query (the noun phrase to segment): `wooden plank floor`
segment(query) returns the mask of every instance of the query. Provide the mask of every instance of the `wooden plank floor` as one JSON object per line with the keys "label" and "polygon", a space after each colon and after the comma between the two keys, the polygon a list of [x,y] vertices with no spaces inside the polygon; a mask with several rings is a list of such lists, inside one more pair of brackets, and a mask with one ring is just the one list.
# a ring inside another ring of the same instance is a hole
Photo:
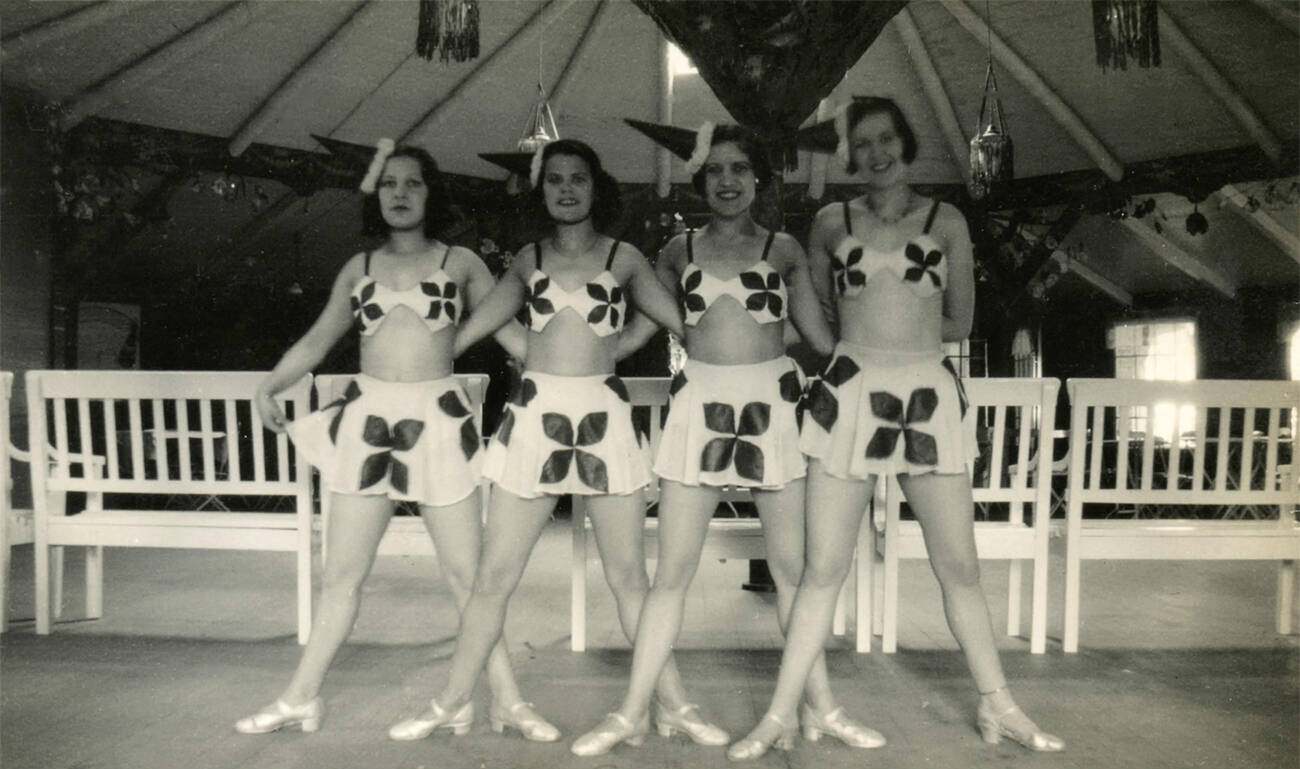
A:
{"label": "wooden plank floor", "polygon": [[[216,768],[557,767],[726,767],[723,751],[653,737],[640,749],[622,748],[600,759],[576,759],[567,750],[568,741],[617,705],[631,658],[597,567],[590,569],[590,652],[568,652],[568,523],[557,523],[544,535],[512,606],[507,628],[514,665],[524,691],[567,735],[560,745],[538,745],[489,732],[483,715],[468,738],[435,737],[416,744],[388,742],[386,726],[413,712],[442,681],[453,645],[454,606],[429,557],[383,557],[367,585],[361,617],[326,684],[327,720],[319,734],[284,733],[253,738],[233,733],[232,721],[278,694],[299,654],[293,638],[292,564],[288,555],[123,549],[107,553],[106,619],[76,621],[81,576],[74,563],[68,577],[68,617],[50,637],[35,637],[30,622],[18,622],[0,644],[0,761],[6,769]],[[1066,656],[1053,640],[1046,656],[1031,656],[1023,638],[1001,638],[1008,675],[1025,709],[1070,742],[1067,753],[1039,757],[1012,745],[985,746],[974,729],[972,685],[942,617],[936,584],[923,562],[904,562],[898,655],[856,655],[843,640],[834,641],[828,660],[833,686],[848,711],[885,733],[891,744],[877,751],[857,751],[826,741],[764,758],[757,766],[819,767],[878,766],[901,767],[1297,767],[1300,658],[1294,639],[1272,632],[1273,569],[1255,563],[1089,563],[1085,574],[1083,653]],[[740,591],[745,563],[703,564],[691,595],[677,659],[692,695],[712,717],[738,736],[763,712],[780,659],[772,597]],[[14,550],[13,617],[31,617],[30,546]],[[997,629],[1005,623],[1006,569],[1001,563],[986,563],[983,579]],[[1053,568],[1053,605],[1060,605],[1060,569]],[[1059,609],[1049,622],[1049,635],[1060,637]]]}

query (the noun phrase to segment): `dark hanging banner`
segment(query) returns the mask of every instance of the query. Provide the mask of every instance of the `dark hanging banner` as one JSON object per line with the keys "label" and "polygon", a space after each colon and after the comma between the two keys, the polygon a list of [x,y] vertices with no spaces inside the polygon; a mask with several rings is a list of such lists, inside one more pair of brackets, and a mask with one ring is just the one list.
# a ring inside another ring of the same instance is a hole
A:
{"label": "dark hanging banner", "polygon": [[[634,0],[635,4],[656,22],[660,29],[691,58],[699,72],[737,122],[782,145],[815,110],[820,100],[827,96],[906,2],[799,2],[791,0]],[[788,161],[792,159],[793,147],[783,147]]]}

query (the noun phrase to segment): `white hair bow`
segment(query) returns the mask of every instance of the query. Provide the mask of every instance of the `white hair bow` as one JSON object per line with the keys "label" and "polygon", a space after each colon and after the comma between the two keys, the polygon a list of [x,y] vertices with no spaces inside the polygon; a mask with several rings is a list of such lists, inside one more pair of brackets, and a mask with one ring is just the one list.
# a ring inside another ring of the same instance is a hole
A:
{"label": "white hair bow", "polygon": [[375,192],[386,161],[393,153],[396,146],[394,140],[387,138],[380,138],[376,144],[376,150],[365,176],[359,186],[360,191],[366,194],[371,194]]}

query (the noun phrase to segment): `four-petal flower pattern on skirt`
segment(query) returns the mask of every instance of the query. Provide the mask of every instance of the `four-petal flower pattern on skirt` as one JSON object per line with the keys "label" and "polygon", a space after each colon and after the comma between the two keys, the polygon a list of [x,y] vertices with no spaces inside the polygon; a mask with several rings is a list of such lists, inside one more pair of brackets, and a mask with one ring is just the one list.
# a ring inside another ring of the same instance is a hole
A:
{"label": "four-petal flower pattern on skirt", "polygon": [[382,450],[365,458],[362,466],[359,489],[364,489],[379,483],[387,476],[393,489],[405,495],[408,491],[409,471],[405,463],[393,456],[394,452],[411,450],[416,445],[424,427],[423,421],[403,418],[390,427],[384,418],[368,414],[364,425],[362,439],[365,444]]}
{"label": "four-petal flower pattern on skirt", "polygon": [[859,246],[851,249],[845,257],[845,261],[841,261],[838,255],[831,255],[832,267],[838,292],[842,295],[854,293],[862,288],[866,282],[866,276],[861,264],[864,254],[864,249]]}
{"label": "four-petal flower pattern on skirt", "polygon": [[603,285],[595,283],[588,283],[586,289],[588,294],[596,303],[589,312],[587,318],[588,323],[595,325],[607,321],[612,328],[619,328],[619,310],[617,306],[623,302],[623,288],[619,286],[613,286],[608,289]]}
{"label": "four-petal flower pattern on skirt", "polygon": [[429,309],[426,318],[431,319],[438,319],[444,312],[449,322],[456,323],[456,301],[458,290],[457,284],[451,280],[444,284],[433,282],[421,282],[420,287],[423,294],[430,298]]}
{"label": "four-petal flower pattern on skirt", "polygon": [[354,380],[348,383],[342,396],[325,406],[322,410],[333,408],[338,408],[330,422],[328,431],[331,442],[337,445],[337,435],[345,410],[351,403],[359,398],[363,392]]}
{"label": "four-petal flower pattern on skirt", "polygon": [[757,444],[744,440],[743,437],[763,435],[770,425],[770,405],[762,402],[750,402],[743,405],[738,422],[732,405],[719,402],[707,402],[703,404],[705,425],[712,431],[726,436],[712,439],[704,447],[701,458],[701,472],[722,472],[734,464],[737,475],[761,484],[764,476],[764,458],[762,450]]}
{"label": "four-petal flower pattern on skirt", "polygon": [[504,446],[508,446],[516,418],[515,407],[521,408],[526,407],[531,400],[537,395],[537,387],[535,381],[529,378],[524,378],[510,399],[496,432],[496,439]]}
{"label": "four-petal flower pattern on skirt", "polygon": [[933,435],[917,428],[930,420],[938,404],[938,395],[932,387],[913,389],[904,413],[903,401],[888,391],[875,391],[870,394],[870,405],[873,416],[887,424],[876,429],[866,448],[866,458],[871,459],[887,459],[895,453],[900,436],[904,442],[904,457],[907,462],[916,465],[934,465],[938,463],[937,444]]}
{"label": "four-petal flower pattern on skirt", "polygon": [[453,390],[449,390],[439,397],[437,403],[444,414],[456,419],[464,419],[460,426],[460,445],[467,460],[471,459],[480,447],[480,440],[478,428],[472,414],[462,401],[459,392]]}
{"label": "four-petal flower pattern on skirt", "polygon": [[801,427],[805,405],[803,396],[804,388],[799,372],[795,369],[791,369],[780,377],[778,383],[780,395],[783,401],[795,404],[795,413],[797,426]]}
{"label": "four-petal flower pattern on skirt", "polygon": [[823,430],[830,432],[838,417],[838,400],[832,388],[837,388],[849,381],[860,372],[860,367],[851,359],[842,355],[836,357],[819,378],[809,385],[806,400],[806,411]]}
{"label": "four-petal flower pattern on skirt", "polygon": [[933,249],[927,252],[918,244],[909,241],[905,249],[905,257],[913,264],[904,272],[904,281],[919,282],[928,276],[937,290],[943,287],[943,280],[935,269],[942,261],[944,255],[938,250]]}
{"label": "four-petal flower pattern on skirt", "polygon": [[751,271],[740,273],[738,277],[742,285],[751,292],[746,298],[746,309],[752,312],[760,312],[766,309],[774,317],[780,317],[783,309],[783,299],[778,293],[781,289],[781,276],[774,270],[769,272],[766,278],[759,272]]}
{"label": "four-petal flower pattern on skirt", "polygon": [[569,418],[561,413],[549,412],[542,414],[543,434],[563,447],[551,453],[541,470],[540,482],[546,484],[559,483],[568,477],[571,465],[576,464],[578,478],[584,485],[604,493],[608,493],[608,472],[605,462],[594,454],[584,451],[582,447],[590,447],[600,443],[604,439],[608,424],[608,414],[604,411],[585,414],[579,422],[576,433]]}

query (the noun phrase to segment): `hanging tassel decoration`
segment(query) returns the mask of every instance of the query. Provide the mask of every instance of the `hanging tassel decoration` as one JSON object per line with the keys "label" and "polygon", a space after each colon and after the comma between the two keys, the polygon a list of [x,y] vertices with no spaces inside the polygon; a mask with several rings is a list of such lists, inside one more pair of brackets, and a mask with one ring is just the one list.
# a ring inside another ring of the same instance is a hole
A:
{"label": "hanging tassel decoration", "polygon": [[1104,70],[1109,68],[1126,70],[1130,59],[1142,68],[1159,67],[1161,62],[1158,28],[1158,6],[1156,0],[1092,0],[1094,35],[1097,65]]}
{"label": "hanging tassel decoration", "polygon": [[479,57],[479,10],[477,0],[420,0],[416,45],[416,54],[430,61],[437,52],[442,62],[461,62]]}

